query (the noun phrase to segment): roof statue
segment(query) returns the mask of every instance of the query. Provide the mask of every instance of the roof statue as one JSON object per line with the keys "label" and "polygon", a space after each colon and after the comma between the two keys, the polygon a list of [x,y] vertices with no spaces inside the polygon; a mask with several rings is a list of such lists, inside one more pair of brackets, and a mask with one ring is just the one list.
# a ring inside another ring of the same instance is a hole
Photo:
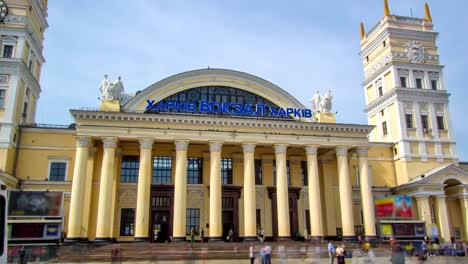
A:
{"label": "roof statue", "polygon": [[108,79],[108,75],[106,74],[105,73],[104,78],[104,79],[101,83],[100,87],[99,87],[102,97],[103,100],[119,100],[119,102],[122,98],[122,93],[124,92],[124,88],[123,83],[120,76],[119,76],[117,80],[113,83]]}
{"label": "roof statue", "polygon": [[333,97],[330,90],[322,97],[319,90],[317,90],[316,95],[315,93],[311,100],[312,104],[312,110],[316,113],[331,113],[332,103],[332,99]]}

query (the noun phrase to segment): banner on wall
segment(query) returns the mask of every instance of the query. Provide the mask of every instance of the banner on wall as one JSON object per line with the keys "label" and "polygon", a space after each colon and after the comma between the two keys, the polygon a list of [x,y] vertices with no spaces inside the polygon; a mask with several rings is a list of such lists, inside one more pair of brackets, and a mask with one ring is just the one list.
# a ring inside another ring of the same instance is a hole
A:
{"label": "banner on wall", "polygon": [[55,191],[10,191],[8,209],[8,217],[62,217],[62,210],[63,192]]}
{"label": "banner on wall", "polygon": [[411,197],[405,196],[379,196],[375,197],[374,196],[375,210],[376,217],[389,218],[412,218],[412,202]]}

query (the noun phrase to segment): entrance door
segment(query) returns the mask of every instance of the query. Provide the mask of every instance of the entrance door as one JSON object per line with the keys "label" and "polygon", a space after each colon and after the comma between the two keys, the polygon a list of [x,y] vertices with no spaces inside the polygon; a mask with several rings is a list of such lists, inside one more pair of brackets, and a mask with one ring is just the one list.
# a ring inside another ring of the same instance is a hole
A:
{"label": "entrance door", "polygon": [[170,233],[169,226],[170,212],[167,210],[154,210],[152,214],[152,242],[157,242],[162,243],[166,242],[169,238]]}
{"label": "entrance door", "polygon": [[[299,225],[298,224],[298,214],[297,201],[300,195],[300,188],[294,187],[289,187],[288,190],[289,211],[290,231],[290,235],[291,239],[296,239],[296,235],[298,232]],[[271,200],[272,216],[273,240],[276,241],[278,240],[278,225],[277,204],[276,187],[268,187],[268,193]]]}
{"label": "entrance door", "polygon": [[234,232],[234,216],[233,212],[229,210],[230,211],[223,210],[222,215],[223,232],[222,235],[223,240],[228,241],[227,236],[229,235],[229,231],[232,229]]}

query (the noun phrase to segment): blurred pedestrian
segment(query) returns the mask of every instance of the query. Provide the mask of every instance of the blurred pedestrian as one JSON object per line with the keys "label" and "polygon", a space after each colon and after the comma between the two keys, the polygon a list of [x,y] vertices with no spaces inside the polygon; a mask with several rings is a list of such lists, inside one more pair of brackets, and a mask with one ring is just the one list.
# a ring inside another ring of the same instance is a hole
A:
{"label": "blurred pedestrian", "polygon": [[19,258],[18,261],[19,264],[23,264],[27,263],[26,260],[26,251],[24,246],[21,246],[21,247],[18,253]]}
{"label": "blurred pedestrian", "polygon": [[203,244],[204,240],[204,230],[202,226],[201,233],[201,241]]}
{"label": "blurred pedestrian", "polygon": [[266,260],[265,251],[263,247],[261,247],[259,251],[260,259],[260,263],[262,264],[266,264]]}
{"label": "blurred pedestrian", "polygon": [[191,242],[192,244],[194,242],[195,238],[195,231],[193,225],[190,230]]}
{"label": "blurred pedestrian", "polygon": [[111,251],[111,257],[112,263],[121,263],[121,249],[119,244],[115,245],[114,245]]}
{"label": "blurred pedestrian", "polygon": [[336,253],[337,263],[339,264],[343,264],[345,263],[345,259],[346,253],[344,244],[340,245],[339,244],[337,248],[336,249]]}
{"label": "blurred pedestrian", "polygon": [[391,259],[391,263],[394,264],[404,264],[405,262],[405,257],[403,248],[400,245],[395,238],[390,238],[390,243],[392,252]]}
{"label": "blurred pedestrian", "polygon": [[328,247],[329,263],[332,264],[334,263],[334,256],[336,252],[334,245],[333,245],[331,240],[329,240]]}
{"label": "blurred pedestrian", "polygon": [[272,250],[271,246],[267,243],[265,245],[264,251],[265,249],[265,263],[267,264],[271,264],[271,256]]}
{"label": "blurred pedestrian", "polygon": [[255,254],[254,247],[252,243],[250,243],[249,253],[250,263],[253,264],[254,264],[255,258]]}
{"label": "blurred pedestrian", "polygon": [[231,228],[228,233],[228,240],[229,242],[233,242],[233,237],[234,233],[233,235],[233,229]]}

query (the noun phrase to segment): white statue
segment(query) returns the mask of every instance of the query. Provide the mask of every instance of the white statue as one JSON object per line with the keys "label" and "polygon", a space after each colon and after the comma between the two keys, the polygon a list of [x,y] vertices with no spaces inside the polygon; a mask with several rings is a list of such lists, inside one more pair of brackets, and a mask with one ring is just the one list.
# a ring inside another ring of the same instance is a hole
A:
{"label": "white statue", "polygon": [[312,104],[312,110],[315,112],[321,112],[321,108],[320,101],[321,103],[321,98],[319,90],[317,90],[316,95],[315,93],[311,100]]}
{"label": "white statue", "polygon": [[328,91],[322,99],[321,102],[321,109],[323,113],[329,113],[331,112],[332,104],[332,98],[331,92],[329,89]]}
{"label": "white statue", "polygon": [[104,75],[104,80],[102,81],[99,89],[100,89],[103,101],[104,100],[121,100],[122,96],[122,94],[124,91],[123,82],[121,81],[121,77],[119,76],[117,81],[116,81],[112,84],[108,78],[108,74]]}

